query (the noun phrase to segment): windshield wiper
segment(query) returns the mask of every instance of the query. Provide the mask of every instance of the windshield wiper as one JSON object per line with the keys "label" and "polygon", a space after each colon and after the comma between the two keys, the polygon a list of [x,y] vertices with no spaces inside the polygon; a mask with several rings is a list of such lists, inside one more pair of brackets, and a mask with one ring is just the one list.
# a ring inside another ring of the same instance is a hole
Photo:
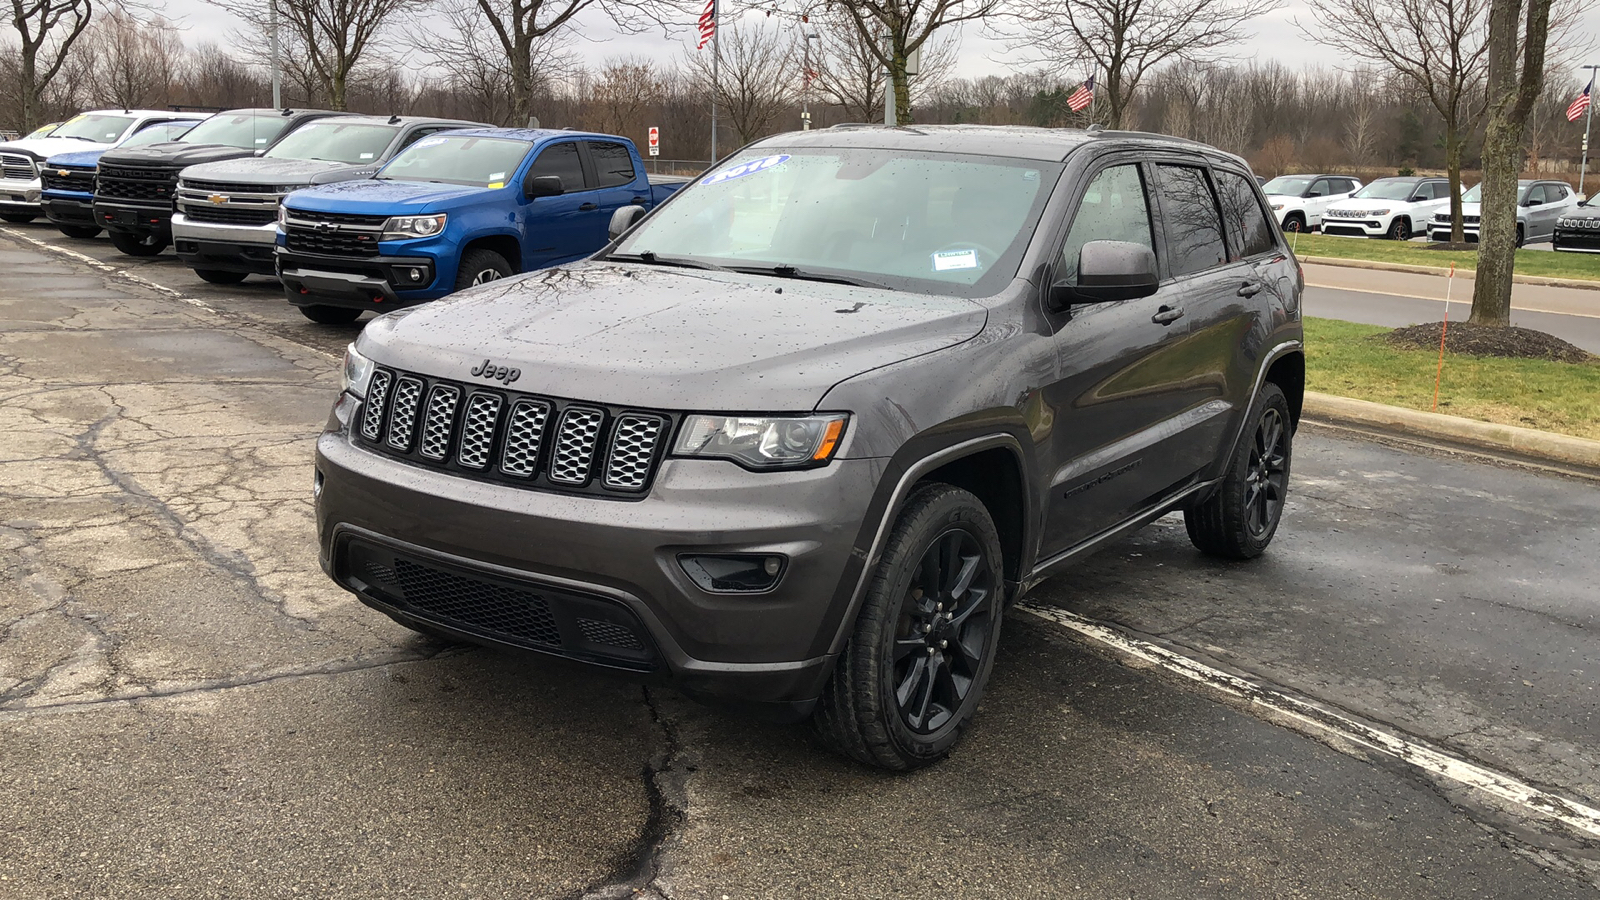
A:
{"label": "windshield wiper", "polygon": [[690,258],[661,256],[653,251],[643,251],[636,254],[611,254],[606,258],[612,260],[643,262],[644,264],[717,271],[731,271],[727,268],[719,265]]}
{"label": "windshield wiper", "polygon": [[808,281],[843,284],[862,287],[890,290],[887,286],[876,282],[851,276],[808,272],[791,265],[781,264],[770,266],[744,266],[732,267],[732,271],[748,274],[770,275],[776,277]]}

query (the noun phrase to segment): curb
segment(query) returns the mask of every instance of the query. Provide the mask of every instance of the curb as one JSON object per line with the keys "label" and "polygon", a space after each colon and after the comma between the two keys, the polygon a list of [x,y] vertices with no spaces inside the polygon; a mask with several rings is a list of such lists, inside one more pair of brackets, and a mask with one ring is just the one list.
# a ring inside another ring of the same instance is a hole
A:
{"label": "curb", "polygon": [[1307,391],[1304,396],[1303,413],[1310,418],[1471,447],[1476,449],[1591,470],[1600,471],[1600,441],[1592,440],[1520,427],[1482,422],[1475,420]]}
{"label": "curb", "polygon": [[[1431,275],[1443,277],[1449,275],[1450,270],[1446,267],[1440,267],[1314,256],[1297,256],[1302,263],[1381,271]],[[1514,283],[1553,287],[1600,291],[1600,281],[1514,274],[1513,279]],[[1458,277],[1475,278],[1475,271],[1458,268]]]}

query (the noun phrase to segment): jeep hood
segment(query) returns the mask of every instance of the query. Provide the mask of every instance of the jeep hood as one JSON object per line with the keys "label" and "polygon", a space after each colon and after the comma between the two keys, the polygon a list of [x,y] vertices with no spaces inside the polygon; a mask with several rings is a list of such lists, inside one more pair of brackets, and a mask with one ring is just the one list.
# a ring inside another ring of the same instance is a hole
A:
{"label": "jeep hood", "polygon": [[476,202],[492,190],[486,187],[435,183],[361,178],[296,192],[289,206],[300,211],[354,214],[396,215],[451,210],[459,201]]}
{"label": "jeep hood", "polygon": [[267,186],[319,184],[363,177],[374,173],[380,165],[376,160],[359,166],[336,161],[265,158],[248,157],[192,166],[185,170],[183,177],[187,179]]}
{"label": "jeep hood", "polygon": [[178,142],[164,142],[135,148],[109,150],[101,157],[101,163],[108,165],[155,168],[180,168],[217,161],[253,157],[253,150],[224,145],[193,144]]}
{"label": "jeep hood", "polygon": [[512,389],[568,399],[669,410],[804,411],[812,409],[832,386],[855,375],[970,340],[983,329],[988,310],[971,300],[741,274],[595,262],[536,272],[498,282],[374,320],[359,338],[360,351],[382,364],[466,382],[477,382],[468,372],[486,360],[522,370]]}

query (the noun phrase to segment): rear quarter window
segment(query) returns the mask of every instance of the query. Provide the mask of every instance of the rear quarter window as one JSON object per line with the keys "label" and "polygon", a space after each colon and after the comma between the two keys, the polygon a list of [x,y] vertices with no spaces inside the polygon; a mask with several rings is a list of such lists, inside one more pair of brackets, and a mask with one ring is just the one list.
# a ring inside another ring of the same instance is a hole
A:
{"label": "rear quarter window", "polygon": [[1245,176],[1224,170],[1215,170],[1223,222],[1242,257],[1249,257],[1274,251],[1276,247],[1274,230],[1249,180]]}

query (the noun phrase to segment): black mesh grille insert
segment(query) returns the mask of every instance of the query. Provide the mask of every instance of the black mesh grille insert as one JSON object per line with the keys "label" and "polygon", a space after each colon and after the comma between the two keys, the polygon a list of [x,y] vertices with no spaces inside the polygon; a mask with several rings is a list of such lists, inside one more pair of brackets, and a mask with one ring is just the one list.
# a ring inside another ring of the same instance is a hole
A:
{"label": "black mesh grille insert", "polygon": [[408,606],[447,621],[469,626],[475,630],[485,630],[516,637],[526,641],[554,646],[561,646],[560,633],[545,601],[535,594],[463,577],[398,558],[394,569]]}
{"label": "black mesh grille insert", "polygon": [[264,226],[276,221],[278,211],[274,208],[232,207],[224,206],[205,206],[190,204],[182,210],[190,221],[251,226]]}
{"label": "black mesh grille insert", "polygon": [[97,196],[139,200],[170,200],[174,196],[179,169],[151,169],[101,165],[98,170],[96,189]]}
{"label": "black mesh grille insert", "polygon": [[48,168],[41,171],[42,187],[47,190],[72,191],[92,193],[95,187],[95,172],[91,169]]}

